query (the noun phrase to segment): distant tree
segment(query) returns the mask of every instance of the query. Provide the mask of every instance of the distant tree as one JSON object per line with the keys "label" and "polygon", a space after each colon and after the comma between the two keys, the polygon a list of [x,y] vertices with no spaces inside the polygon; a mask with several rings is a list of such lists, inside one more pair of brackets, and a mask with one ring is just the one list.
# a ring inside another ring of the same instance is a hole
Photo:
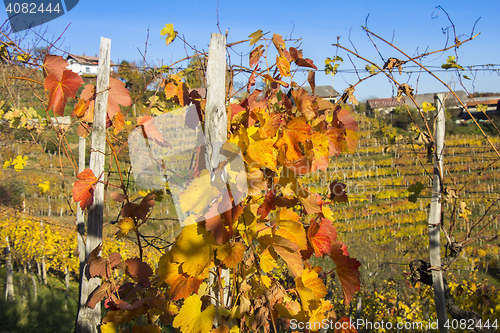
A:
{"label": "distant tree", "polygon": [[186,83],[188,84],[189,88],[201,88],[205,87],[205,74],[204,76],[205,68],[205,64],[206,60],[205,57],[196,56],[196,57],[191,58],[188,66],[183,72],[186,79]]}
{"label": "distant tree", "polygon": [[125,87],[129,90],[132,101],[135,101],[139,95],[138,103],[139,102],[145,103],[151,95],[151,93],[148,93],[146,89],[152,78],[152,74],[145,71],[140,70],[135,62],[128,63],[130,62],[124,60],[120,64],[118,71],[118,75],[121,79],[125,81]]}

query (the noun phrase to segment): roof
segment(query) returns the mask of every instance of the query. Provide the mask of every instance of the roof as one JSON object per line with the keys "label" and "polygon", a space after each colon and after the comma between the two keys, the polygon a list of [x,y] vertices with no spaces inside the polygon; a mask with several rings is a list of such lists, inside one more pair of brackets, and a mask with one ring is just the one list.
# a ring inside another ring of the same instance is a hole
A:
{"label": "roof", "polygon": [[500,96],[497,97],[477,98],[472,99],[467,101],[466,104],[467,107],[474,107],[479,104],[492,106],[496,105],[500,103]]}
{"label": "roof", "polygon": [[[340,95],[332,86],[324,85],[322,86],[316,86],[315,89],[315,95],[317,95],[320,97],[324,98],[328,98],[340,96]],[[312,91],[311,87],[307,86],[302,88],[306,90],[311,95]]]}
{"label": "roof", "polygon": [[[93,56],[77,55],[69,54],[66,59],[73,59],[80,64],[85,65],[96,65],[97,67],[99,58],[98,56]],[[112,67],[114,64],[112,61],[110,63]]]}
{"label": "roof", "polygon": [[404,99],[398,100],[399,99],[392,97],[394,98],[389,98],[369,99],[367,100],[369,107],[373,109],[394,107],[404,105],[405,103]]}

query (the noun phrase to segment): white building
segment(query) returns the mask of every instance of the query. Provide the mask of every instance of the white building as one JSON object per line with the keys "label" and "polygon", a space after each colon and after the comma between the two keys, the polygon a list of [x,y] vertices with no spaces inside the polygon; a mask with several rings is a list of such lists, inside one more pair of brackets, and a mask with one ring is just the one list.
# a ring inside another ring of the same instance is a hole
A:
{"label": "white building", "polygon": [[[66,58],[69,64],[67,68],[80,75],[81,76],[92,77],[96,77],[98,72],[98,56],[85,56],[73,55],[69,54]],[[111,66],[115,65],[111,61]]]}

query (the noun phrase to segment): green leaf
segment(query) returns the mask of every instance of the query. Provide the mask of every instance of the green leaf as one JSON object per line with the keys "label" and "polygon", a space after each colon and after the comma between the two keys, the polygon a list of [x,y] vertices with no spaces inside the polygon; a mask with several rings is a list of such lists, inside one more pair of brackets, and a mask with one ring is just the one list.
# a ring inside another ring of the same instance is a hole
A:
{"label": "green leaf", "polygon": [[463,69],[463,67],[457,64],[455,56],[448,56],[446,63],[441,66],[442,68],[446,69],[455,68],[459,69]]}

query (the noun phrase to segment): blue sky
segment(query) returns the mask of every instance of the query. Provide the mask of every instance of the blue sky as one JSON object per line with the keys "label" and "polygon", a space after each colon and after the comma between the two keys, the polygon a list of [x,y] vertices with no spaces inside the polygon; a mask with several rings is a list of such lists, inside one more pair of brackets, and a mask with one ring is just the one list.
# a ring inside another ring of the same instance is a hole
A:
{"label": "blue sky", "polygon": [[[246,2],[222,0],[186,1],[169,0],[159,1],[109,1],[81,0],[73,10],[35,30],[45,32],[44,36],[49,39],[59,36],[67,26],[63,39],[58,45],[63,49],[74,54],[94,55],[98,53],[100,36],[111,38],[111,57],[114,62],[140,60],[147,40],[146,60],[151,65],[168,64],[185,56],[186,50],[182,42],[177,39],[170,45],[166,45],[160,31],[166,23],[173,23],[175,29],[192,45],[207,51],[211,32],[218,32],[217,16],[222,33],[229,31],[228,42],[242,41],[251,33],[259,29],[289,37],[300,38],[304,56],[313,59],[318,68],[323,69],[325,58],[335,56],[337,51],[332,45],[340,37],[341,44],[352,49],[351,40],[359,53],[380,65],[384,63],[362,29],[368,15],[368,28],[386,39],[393,40],[396,45],[409,54],[442,48],[447,40],[441,29],[451,26],[444,12],[436,12],[436,6],[441,5],[448,13],[455,24],[458,36],[463,39],[470,35],[476,21],[475,33],[482,33],[476,39],[460,47],[458,51],[458,63],[463,66],[489,64],[500,64],[500,52],[498,16],[500,5],[498,0],[481,1],[479,6],[463,0],[437,2],[424,0],[411,2],[399,1],[301,1],[291,0],[284,2],[255,0]],[[390,97],[394,93],[386,77],[365,81],[356,88],[356,95],[360,101],[369,97]],[[467,89],[481,92],[488,91],[500,92],[500,74],[487,71],[477,71],[475,80],[467,81]],[[395,76],[402,82],[408,82],[421,93],[443,91],[444,87],[423,75],[417,80],[418,74]],[[340,92],[358,79],[350,71],[337,74],[333,82],[334,88]],[[442,54],[436,54],[424,59],[424,65],[440,66],[453,51]],[[384,60],[390,57],[405,58],[396,51],[377,41]],[[231,63],[238,64],[242,61],[236,52],[244,52],[243,62],[247,61],[249,48],[244,46],[231,53]],[[316,76],[317,84],[332,84],[332,77],[318,71]],[[345,62],[339,67],[341,71],[354,69],[345,52],[339,51]],[[363,62],[353,59],[362,76],[366,75]],[[445,81],[450,80],[450,75],[442,71],[437,74]],[[26,37],[27,42],[34,39],[34,33],[29,33]],[[299,76],[296,80],[302,83],[303,79]],[[8,18],[4,11],[3,18]]]}

